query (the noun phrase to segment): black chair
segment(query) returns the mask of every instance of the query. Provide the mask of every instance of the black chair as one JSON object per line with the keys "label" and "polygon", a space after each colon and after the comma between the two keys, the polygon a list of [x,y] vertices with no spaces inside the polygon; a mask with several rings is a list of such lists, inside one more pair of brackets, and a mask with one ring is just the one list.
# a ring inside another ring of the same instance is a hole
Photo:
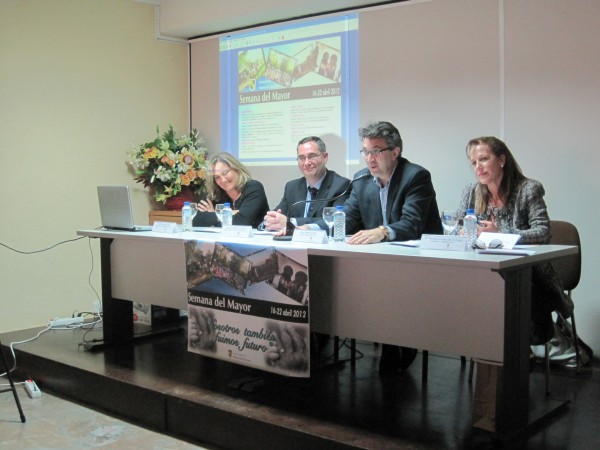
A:
{"label": "black chair", "polygon": [[5,358],[4,352],[2,349],[2,344],[0,340],[0,358],[8,379],[9,381],[10,388],[6,389],[0,390],[0,393],[12,391],[20,416],[21,422],[25,423],[26,419],[21,406],[16,388],[13,381],[11,373]]}

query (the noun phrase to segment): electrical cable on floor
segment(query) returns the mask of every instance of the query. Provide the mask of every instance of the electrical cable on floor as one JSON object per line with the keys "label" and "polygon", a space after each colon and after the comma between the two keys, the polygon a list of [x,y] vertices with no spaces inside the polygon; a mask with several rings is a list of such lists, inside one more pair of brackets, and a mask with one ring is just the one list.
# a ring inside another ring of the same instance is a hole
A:
{"label": "electrical cable on floor", "polygon": [[[46,328],[42,329],[34,336],[28,339],[20,341],[14,341],[9,344],[10,353],[13,359],[13,366],[10,370],[12,373],[17,367],[17,363],[15,351],[14,346],[26,343],[33,341],[37,339],[43,334],[51,330],[71,330],[79,328],[85,328],[91,325],[93,329],[93,327],[98,323],[102,321],[102,317],[94,313],[88,312],[90,313],[78,313],[78,318],[85,314],[87,315],[92,314],[95,320],[91,322],[82,322],[81,324],[73,325],[67,325],[59,327],[53,327],[52,325],[53,321],[51,320],[47,323]],[[7,375],[6,371],[5,373],[0,374],[0,377]],[[75,312],[72,316],[75,317]]]}
{"label": "electrical cable on floor", "polygon": [[[100,311],[102,311],[102,300],[98,292],[93,285],[92,280],[92,276],[95,268],[95,264],[93,250],[91,244],[91,238],[88,237],[88,244],[91,260],[91,264],[90,271],[88,275],[88,283],[95,295],[98,301],[98,312],[80,312],[76,309],[72,315],[73,318],[82,316],[92,314],[95,319],[91,322],[82,322],[81,324],[60,326],[52,326],[52,320],[48,322],[45,329],[40,331],[35,337],[22,341],[10,343],[9,347],[14,361],[13,368],[9,371],[13,371],[17,368],[16,357],[14,350],[14,345],[25,343],[37,339],[42,334],[50,329],[59,330],[71,330],[77,328],[85,328],[90,327],[84,335],[84,341],[88,332],[93,330],[96,324],[102,322],[102,317]],[[47,248],[31,251],[27,251],[19,250],[1,242],[0,245],[17,253],[27,255],[45,252],[63,244],[78,241],[86,237],[85,236],[75,238],[61,241]],[[6,373],[0,375],[5,377]],[[93,340],[95,343],[97,340]]]}
{"label": "electrical cable on floor", "polygon": [[100,331],[99,329],[95,329],[96,325],[102,322],[102,315],[94,313],[95,317],[99,318],[93,322],[86,324],[87,325],[91,325],[85,332],[82,338],[81,342],[78,343],[78,347],[84,347],[89,344],[103,342],[103,339],[87,339],[88,334],[93,331]]}
{"label": "electrical cable on floor", "polygon": [[[44,333],[50,330],[52,326],[48,326],[44,329],[39,331],[34,337],[21,341],[15,341],[10,343],[9,346],[10,351],[14,361],[13,366],[10,370],[10,372],[14,371],[15,370],[17,366],[16,361],[16,357],[14,349],[14,346],[17,345],[33,341],[37,339]],[[2,374],[0,374],[0,376],[4,376],[8,374],[6,372]]]}

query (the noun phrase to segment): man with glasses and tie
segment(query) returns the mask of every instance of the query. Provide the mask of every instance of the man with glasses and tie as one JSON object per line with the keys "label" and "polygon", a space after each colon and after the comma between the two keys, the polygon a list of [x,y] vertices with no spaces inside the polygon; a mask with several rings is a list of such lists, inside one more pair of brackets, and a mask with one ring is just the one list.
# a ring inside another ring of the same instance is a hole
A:
{"label": "man with glasses and tie", "polygon": [[[323,220],[322,215],[323,208],[329,206],[343,205],[350,192],[345,192],[348,187],[350,180],[327,168],[328,155],[324,141],[316,136],[309,136],[299,141],[297,148],[297,156],[298,166],[304,177],[287,182],[284,189],[284,194],[282,199],[274,210],[267,212],[264,218],[264,228],[269,231],[280,231],[285,230],[288,217],[295,226],[310,229],[329,229]],[[332,201],[307,202],[310,200],[334,198],[340,195],[342,196]]]}
{"label": "man with glasses and tie", "polygon": [[[370,244],[387,241],[399,241],[420,239],[422,234],[442,234],[442,226],[434,189],[429,171],[418,165],[410,162],[402,157],[403,143],[399,132],[395,126],[388,122],[376,122],[358,130],[362,146],[361,153],[368,167],[355,174],[352,192],[344,207],[346,215],[346,232],[351,235],[347,242],[354,245]],[[382,374],[394,373],[408,367],[416,356],[417,350],[383,344],[379,369]]]}

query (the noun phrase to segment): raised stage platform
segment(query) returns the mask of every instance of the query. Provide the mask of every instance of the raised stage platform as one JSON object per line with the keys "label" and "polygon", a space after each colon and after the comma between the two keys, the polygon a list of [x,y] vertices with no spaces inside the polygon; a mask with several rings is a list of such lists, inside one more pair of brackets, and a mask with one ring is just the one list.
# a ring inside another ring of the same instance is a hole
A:
{"label": "raised stage platform", "polygon": [[[15,378],[32,377],[42,389],[107,412],[149,428],[188,440],[210,448],[241,449],[344,449],[357,448],[380,449],[458,449],[477,448],[486,436],[471,428],[472,385],[468,383],[468,364],[462,365],[459,358],[429,355],[429,382],[422,386],[420,355],[407,372],[382,378],[378,373],[379,348],[372,343],[358,342],[357,349],[361,354],[354,367],[349,362],[324,369],[313,369],[311,379],[290,379],[199,356],[186,352],[186,339],[182,323],[182,331],[141,340],[134,345],[91,352],[82,347],[85,330],[49,331],[36,340],[16,347],[18,369]],[[572,406],[567,412],[556,417],[550,425],[529,439],[529,445],[542,439],[545,448],[588,448],[562,444],[560,431],[572,426],[577,413]],[[595,375],[586,372],[577,378],[569,373],[560,374],[560,380],[553,383],[554,395],[562,398],[583,395],[589,384],[597,389],[598,382],[586,383],[581,382]],[[532,375],[531,403],[535,405],[544,400],[541,366]],[[1,334],[3,346],[33,337],[40,330],[33,329]],[[84,339],[101,338],[101,331],[91,331]],[[345,346],[339,354],[342,359],[349,357],[350,351]],[[323,354],[328,355],[334,350],[331,339]],[[578,439],[585,439],[585,426]],[[253,379],[258,383],[243,383]]]}

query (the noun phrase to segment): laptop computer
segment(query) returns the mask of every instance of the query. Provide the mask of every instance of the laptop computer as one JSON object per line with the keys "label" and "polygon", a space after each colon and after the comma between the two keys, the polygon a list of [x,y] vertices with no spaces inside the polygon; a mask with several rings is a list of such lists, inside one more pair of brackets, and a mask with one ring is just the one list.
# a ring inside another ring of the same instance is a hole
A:
{"label": "laptop computer", "polygon": [[134,225],[130,194],[128,186],[97,186],[97,190],[99,203],[102,226],[106,229],[110,230],[131,231],[150,231],[152,226],[138,226]]}

